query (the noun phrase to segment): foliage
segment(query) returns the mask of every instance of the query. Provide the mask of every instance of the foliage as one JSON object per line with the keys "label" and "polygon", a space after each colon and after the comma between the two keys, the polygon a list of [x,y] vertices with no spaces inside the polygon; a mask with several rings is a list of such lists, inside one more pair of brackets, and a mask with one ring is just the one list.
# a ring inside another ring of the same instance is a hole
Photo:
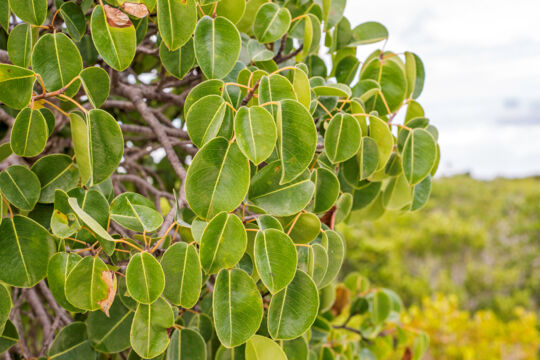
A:
{"label": "foliage", "polygon": [[406,305],[413,304],[438,292],[457,295],[463,307],[471,311],[490,309],[500,318],[507,320],[512,318],[516,307],[522,307],[538,313],[537,295],[540,291],[540,279],[536,270],[540,224],[538,217],[540,210],[540,184],[538,178],[477,180],[465,175],[439,179],[434,182],[432,197],[421,213],[389,214],[374,222],[350,222],[350,226],[342,227],[347,241],[347,257],[344,267],[346,272],[358,271],[375,283],[394,289],[401,295]]}
{"label": "foliage", "polygon": [[521,308],[515,308],[513,314],[514,320],[507,322],[500,320],[491,310],[481,310],[472,315],[468,312],[459,309],[457,297],[438,294],[432,298],[425,298],[422,302],[422,306],[413,306],[403,318],[405,324],[424,330],[430,335],[430,347],[426,359],[493,359],[536,359],[540,338],[540,334],[537,328],[537,319],[536,315]]}
{"label": "foliage", "polygon": [[[384,209],[417,210],[427,202],[439,156],[436,128],[429,124],[417,99],[423,89],[424,69],[419,56],[376,50],[361,64],[356,55],[357,46],[387,40],[388,33],[382,24],[369,22],[352,29],[344,14],[345,0],[272,1],[254,0],[121,0],[93,1],[1,0],[0,9],[1,38],[7,50],[0,50],[0,117],[6,142],[2,145],[0,253],[2,292],[0,304],[1,349],[16,357],[42,356],[83,359],[108,358],[227,359],[306,358],[347,359],[378,356],[395,349],[418,360],[427,346],[427,337],[399,323],[400,299],[390,290],[370,289],[353,276],[345,287],[334,285],[346,253],[342,236],[333,229],[353,212],[374,216]],[[319,56],[322,34],[332,68]],[[406,109],[404,125],[394,120],[401,109]]]}

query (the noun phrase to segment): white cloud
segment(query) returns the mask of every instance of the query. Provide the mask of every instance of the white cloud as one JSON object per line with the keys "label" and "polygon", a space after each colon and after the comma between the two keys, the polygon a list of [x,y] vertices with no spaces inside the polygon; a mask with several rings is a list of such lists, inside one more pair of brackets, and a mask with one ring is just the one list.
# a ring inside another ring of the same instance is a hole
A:
{"label": "white cloud", "polygon": [[[418,53],[424,61],[427,73],[426,86],[420,100],[433,124],[439,127],[442,150],[441,173],[470,171],[482,177],[540,174],[540,146],[537,141],[540,137],[540,124],[534,124],[532,115],[528,126],[526,119],[515,124],[510,123],[500,124],[501,118],[510,119],[529,116],[530,112],[514,113],[510,110],[504,110],[503,105],[508,99],[515,99],[530,106],[540,100],[540,20],[540,0],[462,0],[444,1],[422,0],[379,0],[371,2],[348,0],[346,15],[354,26],[365,21],[380,21],[389,28],[390,36],[387,48],[399,52],[409,50]],[[367,55],[372,49],[360,49],[360,56]]]}

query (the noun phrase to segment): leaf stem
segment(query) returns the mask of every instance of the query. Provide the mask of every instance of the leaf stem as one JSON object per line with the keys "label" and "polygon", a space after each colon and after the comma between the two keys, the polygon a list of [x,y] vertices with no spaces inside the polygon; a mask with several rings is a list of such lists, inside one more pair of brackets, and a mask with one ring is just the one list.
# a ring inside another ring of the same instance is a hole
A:
{"label": "leaf stem", "polygon": [[69,118],[69,114],[56,105],[51,102],[44,99],[43,98],[43,102],[48,104],[54,108],[58,111],[65,116]]}
{"label": "leaf stem", "polygon": [[140,252],[144,252],[145,251],[141,248],[123,239],[115,239],[115,242],[117,242],[125,244],[130,246],[134,248]]}
{"label": "leaf stem", "polygon": [[332,118],[333,116],[329,110],[318,100],[316,100],[316,101],[321,108]]}
{"label": "leaf stem", "polygon": [[76,105],[79,109],[83,111],[84,114],[88,113],[88,110],[85,108],[83,106],[73,99],[69,97],[62,94],[61,94],[57,96],[68,101],[69,101]]}
{"label": "leaf stem", "polygon": [[178,224],[175,220],[169,227],[163,235],[150,251],[150,253],[154,253],[164,240],[173,227],[178,225]]}

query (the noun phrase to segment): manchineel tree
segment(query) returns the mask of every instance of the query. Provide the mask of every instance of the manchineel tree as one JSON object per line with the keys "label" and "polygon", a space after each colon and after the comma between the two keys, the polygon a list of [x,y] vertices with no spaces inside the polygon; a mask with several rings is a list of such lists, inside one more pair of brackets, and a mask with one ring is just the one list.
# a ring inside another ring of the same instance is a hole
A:
{"label": "manchineel tree", "polygon": [[76,0],[0,0],[0,82],[1,158],[0,293],[0,350],[7,359],[42,357],[52,359],[244,359],[249,360],[364,359],[421,358],[427,346],[427,335],[400,324],[401,301],[390,289],[368,288],[366,280],[350,274],[341,285],[335,283],[346,252],[343,239],[334,227],[352,215],[373,219],[386,211],[415,211],[427,201],[439,156],[437,133],[417,101],[424,84],[424,67],[418,55],[377,50],[361,63],[356,56],[357,46],[387,41],[386,27],[369,21],[353,28],[343,14],[346,0]]}

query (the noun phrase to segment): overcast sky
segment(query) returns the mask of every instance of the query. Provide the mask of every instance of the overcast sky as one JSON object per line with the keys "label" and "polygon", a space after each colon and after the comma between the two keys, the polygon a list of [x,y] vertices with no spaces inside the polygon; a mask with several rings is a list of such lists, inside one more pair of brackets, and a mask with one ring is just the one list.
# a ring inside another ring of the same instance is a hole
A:
{"label": "overcast sky", "polygon": [[[378,0],[372,1],[348,0],[346,15],[354,26],[366,21],[378,21],[387,26],[390,36],[387,49],[398,52],[407,50],[415,52],[423,59],[427,74],[424,91],[419,100],[425,108],[427,117],[439,128],[442,154],[440,174],[446,175],[468,171],[479,178],[491,178],[497,176],[515,177],[540,174],[540,0],[460,0],[444,1],[422,0]],[[372,47],[360,48],[361,57],[372,51]]]}

